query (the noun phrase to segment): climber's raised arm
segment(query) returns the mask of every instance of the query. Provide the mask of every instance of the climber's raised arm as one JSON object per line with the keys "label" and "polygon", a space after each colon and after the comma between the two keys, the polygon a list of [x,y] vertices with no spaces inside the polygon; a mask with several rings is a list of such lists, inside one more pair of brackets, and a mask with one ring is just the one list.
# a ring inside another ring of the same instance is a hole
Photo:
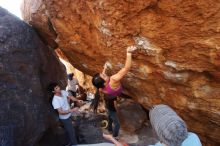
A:
{"label": "climber's raised arm", "polygon": [[125,65],[119,72],[113,75],[112,75],[110,79],[113,81],[111,82],[119,82],[129,71],[131,67],[132,61],[132,52],[137,49],[135,46],[131,46],[127,48],[127,53]]}
{"label": "climber's raised arm", "polygon": [[102,74],[106,75],[107,64],[105,62],[105,66],[104,64]]}

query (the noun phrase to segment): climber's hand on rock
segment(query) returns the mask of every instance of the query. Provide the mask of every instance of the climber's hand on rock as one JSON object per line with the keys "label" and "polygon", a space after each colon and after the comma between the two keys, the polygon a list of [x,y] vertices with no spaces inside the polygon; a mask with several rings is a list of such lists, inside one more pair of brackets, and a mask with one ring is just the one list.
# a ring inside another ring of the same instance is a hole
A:
{"label": "climber's hand on rock", "polygon": [[136,49],[137,51],[137,47],[135,46],[130,46],[128,47],[127,48],[127,53],[131,53],[135,51]]}
{"label": "climber's hand on rock", "polygon": [[103,65],[104,69],[110,68],[111,69],[112,68],[111,64],[107,61],[104,65],[104,67]]}
{"label": "climber's hand on rock", "polygon": [[103,67],[105,69],[109,68],[108,67],[107,63],[105,63]]}

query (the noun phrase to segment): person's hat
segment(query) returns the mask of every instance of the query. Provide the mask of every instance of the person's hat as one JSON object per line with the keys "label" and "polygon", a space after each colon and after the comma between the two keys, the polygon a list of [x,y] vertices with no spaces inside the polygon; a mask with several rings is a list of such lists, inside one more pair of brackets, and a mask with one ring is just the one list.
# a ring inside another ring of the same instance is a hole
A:
{"label": "person's hat", "polygon": [[175,111],[170,108],[169,106],[160,104],[153,107],[150,111],[149,115],[151,124],[156,133],[159,138],[160,141],[168,146],[181,146],[181,143],[186,139],[188,134],[187,127],[184,121],[177,115]]}

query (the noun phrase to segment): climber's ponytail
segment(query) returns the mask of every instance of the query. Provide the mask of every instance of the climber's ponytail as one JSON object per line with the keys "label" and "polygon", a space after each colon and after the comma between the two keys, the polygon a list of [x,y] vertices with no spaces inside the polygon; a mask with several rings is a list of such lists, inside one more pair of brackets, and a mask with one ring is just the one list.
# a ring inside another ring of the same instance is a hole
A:
{"label": "climber's ponytail", "polygon": [[93,100],[91,104],[91,108],[93,109],[94,113],[97,113],[97,109],[99,104],[100,97],[100,93],[98,88],[96,88],[95,98]]}
{"label": "climber's ponytail", "polygon": [[99,104],[100,98],[100,94],[99,90],[100,88],[104,88],[105,86],[105,80],[101,78],[100,74],[98,73],[94,75],[92,79],[92,81],[93,85],[97,88],[96,89],[95,97],[92,102],[91,107],[95,113],[97,113],[97,109]]}

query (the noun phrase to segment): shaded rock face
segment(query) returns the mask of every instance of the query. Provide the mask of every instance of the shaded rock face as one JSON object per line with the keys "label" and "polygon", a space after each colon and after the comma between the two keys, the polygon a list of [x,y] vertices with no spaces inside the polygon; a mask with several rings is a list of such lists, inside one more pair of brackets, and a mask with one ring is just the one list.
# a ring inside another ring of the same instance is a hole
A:
{"label": "shaded rock face", "polygon": [[119,0],[96,0],[92,1],[76,0],[73,1],[69,0],[60,1],[56,0],[24,0],[23,11],[24,20],[34,26],[41,35],[46,43],[52,47],[56,47],[58,45],[73,66],[85,73],[91,75],[101,70],[105,61],[109,61],[113,66],[112,73],[117,72],[123,65],[125,58],[125,51],[127,46],[135,44],[140,44],[141,49],[133,55],[134,60],[131,71],[122,82],[125,94],[134,97],[134,100],[142,104],[145,108],[149,108],[155,104],[162,103],[167,104],[176,110],[179,115],[185,120],[188,126],[189,130],[198,133],[204,144],[214,146],[220,145],[220,102],[219,98],[220,94],[220,38],[219,34],[220,4],[218,0],[203,0],[197,1],[187,0],[183,1],[163,0],[158,1],[154,0],[125,1]]}
{"label": "shaded rock face", "polygon": [[134,101],[128,100],[122,100],[120,105],[117,109],[117,113],[120,121],[121,127],[124,131],[128,132],[133,133],[138,130],[142,128],[144,123],[147,119],[147,114],[142,108],[139,104],[132,102]]}
{"label": "shaded rock face", "polygon": [[[78,141],[78,144],[92,144],[99,143],[107,141],[103,139],[102,132],[101,124],[102,120],[106,119],[106,117],[105,115],[95,114],[88,112],[82,112],[78,113],[74,113],[74,116],[72,117],[73,121],[73,125],[75,128],[76,133],[76,137]],[[62,124],[61,124],[56,127],[57,128],[52,129],[48,129],[48,130],[44,135],[40,141],[38,145],[41,146],[62,146],[67,145],[69,140],[68,137],[68,136]]]}
{"label": "shaded rock face", "polygon": [[136,103],[133,101],[129,99],[125,99],[123,98],[116,103],[118,103],[117,108],[117,114],[120,121],[120,127],[121,125],[119,136],[120,134],[120,138],[130,144],[128,145],[131,146],[145,146],[157,143],[159,141],[156,135],[156,134],[152,128],[150,122],[148,118],[148,111],[142,108],[140,104]]}
{"label": "shaded rock face", "polygon": [[60,49],[56,49],[55,51],[62,63],[65,65],[67,74],[72,73],[74,73],[74,77],[78,79],[79,83],[79,85],[85,89],[87,91],[92,91],[90,92],[94,91],[95,93],[95,89],[94,86],[93,86],[91,81],[92,79],[92,77],[82,72],[75,68],[74,67],[72,64],[71,65],[68,59],[62,52]]}
{"label": "shaded rock face", "polygon": [[4,9],[0,8],[0,88],[0,104],[1,102],[0,110],[0,146],[32,146],[38,141],[45,129],[55,121],[55,115],[51,109],[46,98],[46,87],[49,82],[54,81],[59,81],[65,84],[65,72],[64,68],[49,48],[45,46],[31,27],[14,16],[10,14]]}
{"label": "shaded rock face", "polygon": [[75,113],[73,117],[73,121],[75,122],[76,136],[79,144],[91,144],[100,143],[105,141],[102,135],[102,121],[107,119],[105,115],[101,114],[96,114],[89,112],[82,112],[80,113]]}

